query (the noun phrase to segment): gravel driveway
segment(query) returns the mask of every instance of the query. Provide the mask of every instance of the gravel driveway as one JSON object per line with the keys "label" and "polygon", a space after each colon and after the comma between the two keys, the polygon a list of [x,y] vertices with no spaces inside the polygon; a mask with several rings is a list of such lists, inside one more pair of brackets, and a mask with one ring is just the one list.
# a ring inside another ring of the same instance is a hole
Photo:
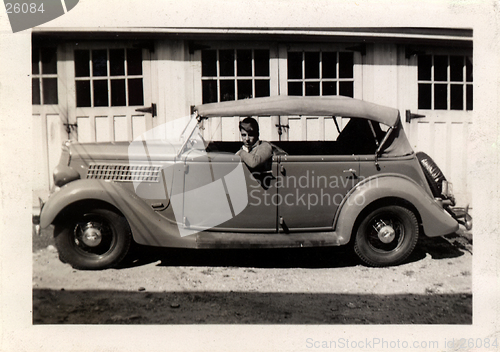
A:
{"label": "gravel driveway", "polygon": [[190,250],[138,247],[129,261],[119,268],[100,271],[78,271],[59,261],[57,252],[52,244],[50,229],[34,239],[33,250],[33,324],[375,324],[472,324],[472,239],[470,234],[464,233],[431,239],[422,238],[407,263],[395,267],[373,268],[362,265],[348,247],[334,248],[262,250]]}

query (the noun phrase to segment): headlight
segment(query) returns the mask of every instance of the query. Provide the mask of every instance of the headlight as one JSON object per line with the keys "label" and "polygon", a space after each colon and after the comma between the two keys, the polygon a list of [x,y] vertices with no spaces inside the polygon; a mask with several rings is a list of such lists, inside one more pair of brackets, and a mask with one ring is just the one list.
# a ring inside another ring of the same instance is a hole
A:
{"label": "headlight", "polygon": [[442,190],[441,194],[445,197],[447,198],[451,201],[451,205],[455,205],[455,197],[453,194],[453,185],[452,183],[447,181],[443,181],[442,186]]}
{"label": "headlight", "polygon": [[56,167],[53,172],[53,177],[55,186],[60,187],[67,183],[80,178],[80,176],[77,171],[70,167],[71,160],[70,141],[65,141],[62,146],[62,151],[59,163]]}
{"label": "headlight", "polygon": [[442,195],[443,195],[448,198],[454,198],[453,190],[453,186],[452,183],[445,180],[443,181],[442,182]]}

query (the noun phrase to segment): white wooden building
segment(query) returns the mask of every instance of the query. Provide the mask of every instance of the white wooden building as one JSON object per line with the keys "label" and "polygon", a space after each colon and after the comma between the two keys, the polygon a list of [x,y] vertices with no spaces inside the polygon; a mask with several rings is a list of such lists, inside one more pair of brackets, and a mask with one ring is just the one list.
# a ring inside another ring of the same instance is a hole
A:
{"label": "white wooden building", "polygon": [[[467,151],[472,121],[473,81],[472,30],[452,28],[352,28],[318,29],[288,28],[284,29],[242,28],[106,28],[89,31],[82,29],[39,27],[32,31],[32,64],[34,140],[37,166],[34,181],[34,195],[45,197],[52,184],[52,171],[58,161],[62,142],[68,139],[84,142],[127,141],[160,124],[189,114],[192,105],[209,102],[278,95],[345,95],[400,109],[407,133],[415,150],[422,150],[431,155],[454,185],[459,204],[463,205],[472,202]],[[329,139],[327,121],[316,118],[284,119],[261,117],[261,137],[268,140]],[[205,130],[215,139],[238,139],[237,124],[231,118],[211,121]],[[289,125],[280,136],[276,124]]]}

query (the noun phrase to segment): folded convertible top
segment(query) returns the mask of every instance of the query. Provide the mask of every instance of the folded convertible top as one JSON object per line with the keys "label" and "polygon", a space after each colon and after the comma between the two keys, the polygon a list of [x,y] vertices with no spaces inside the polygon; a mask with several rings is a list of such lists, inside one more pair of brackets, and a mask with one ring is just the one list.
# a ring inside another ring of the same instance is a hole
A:
{"label": "folded convertible top", "polygon": [[396,126],[399,120],[399,110],[352,98],[340,96],[316,97],[286,96],[274,96],[272,97],[266,97],[205,104],[196,106],[194,110],[201,116],[206,117],[241,116],[335,116],[364,118],[376,121],[392,127]]}

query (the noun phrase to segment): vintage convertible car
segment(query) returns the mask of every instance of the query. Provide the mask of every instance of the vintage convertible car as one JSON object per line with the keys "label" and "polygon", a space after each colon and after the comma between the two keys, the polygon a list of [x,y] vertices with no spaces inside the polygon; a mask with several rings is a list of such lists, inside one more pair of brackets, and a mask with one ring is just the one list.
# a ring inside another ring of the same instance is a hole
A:
{"label": "vintage convertible car", "polygon": [[[82,144],[65,142],[60,161],[54,172],[55,189],[42,208],[40,220],[42,229],[54,223],[55,242],[61,259],[78,269],[102,269],[117,265],[126,255],[132,242],[149,246],[195,248],[272,248],[352,245],[361,260],[370,266],[386,266],[400,264],[412,253],[421,232],[430,237],[452,234],[462,225],[471,228],[472,220],[465,208],[456,208],[451,185],[429,156],[412,150],[404,132],[398,110],[346,97],[284,97],[278,96],[200,105],[194,108],[183,129],[178,130],[179,121],[155,128],[132,142]],[[329,120],[334,128],[329,135],[338,137],[330,141],[297,141],[273,142],[272,168],[263,175],[248,168],[235,153],[241,146],[241,142],[208,141],[202,137],[203,124],[213,117],[236,117],[240,116],[318,116]]]}

